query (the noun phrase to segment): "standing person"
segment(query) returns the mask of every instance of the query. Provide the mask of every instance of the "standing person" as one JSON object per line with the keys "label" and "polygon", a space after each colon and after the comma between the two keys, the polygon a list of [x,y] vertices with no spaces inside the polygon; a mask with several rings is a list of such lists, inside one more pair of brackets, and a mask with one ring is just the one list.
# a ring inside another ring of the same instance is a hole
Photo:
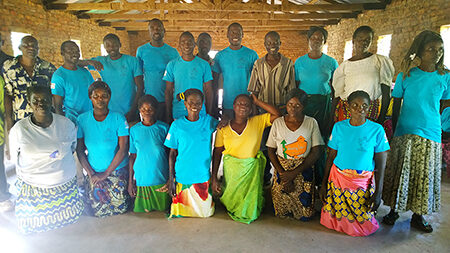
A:
{"label": "standing person", "polygon": [[153,210],[164,211],[168,209],[170,201],[168,193],[156,191],[167,183],[168,175],[168,159],[166,150],[164,143],[169,127],[167,124],[156,119],[159,110],[156,98],[150,95],[144,95],[138,100],[138,105],[141,121],[135,125],[130,130],[130,163],[129,161],[130,170],[128,190],[131,196],[136,198],[134,204],[134,212],[148,212]]}
{"label": "standing person", "polygon": [[198,52],[196,56],[197,56],[208,62],[210,65],[211,67],[213,64],[213,60],[209,55],[212,45],[212,39],[209,33],[203,32],[198,35],[197,40]]}
{"label": "standing person", "polygon": [[355,91],[348,96],[348,101],[350,108],[351,118],[343,121],[337,122],[334,126],[328,143],[329,151],[320,193],[320,197],[323,203],[320,222],[325,227],[354,236],[367,236],[373,233],[380,227],[375,217],[375,213],[381,202],[381,195],[383,187],[383,180],[387,154],[389,146],[383,127],[379,124],[366,119],[371,97],[364,91]]}
{"label": "standing person", "polygon": [[52,104],[52,95],[49,87],[39,86],[32,86],[27,89],[28,102],[32,109],[32,114],[16,123],[9,133],[12,161],[15,161],[18,179],[17,183],[18,193],[15,211],[19,230],[24,233],[42,232],[62,227],[75,222],[80,218],[84,208],[83,203],[80,198],[76,181],[76,167],[73,155],[76,144],[76,127],[69,119],[51,112]]}
{"label": "standing person", "polygon": [[102,81],[96,81],[89,86],[88,94],[93,104],[93,110],[87,112],[80,115],[77,120],[78,124],[78,133],[77,152],[78,158],[83,167],[86,171],[89,178],[86,182],[85,188],[86,194],[86,203],[91,213],[97,217],[103,217],[125,213],[128,209],[130,203],[130,197],[127,191],[129,178],[128,169],[128,145],[129,141],[128,124],[124,116],[118,112],[114,112],[108,109],[108,104],[111,97],[111,91],[108,85]]}
{"label": "standing person", "polygon": [[4,96],[4,88],[5,84],[4,82],[3,75],[1,74],[4,61],[9,60],[14,58],[8,55],[2,51],[2,47],[4,42],[0,33],[0,213],[13,210],[14,206],[14,202],[10,199],[12,195],[9,193],[8,184],[6,178],[5,168],[4,163],[4,159],[5,135],[5,119]]}
{"label": "standing person", "polygon": [[[183,32],[180,36],[180,40],[179,47],[182,53],[182,56],[171,61],[167,66],[167,68],[163,78],[167,85],[165,92],[166,110],[166,117],[167,123],[169,123],[176,119],[186,116],[188,112],[187,109],[182,102],[176,99],[177,94],[182,93],[191,88],[202,90],[205,96],[206,113],[211,114],[212,106],[212,90],[211,83],[212,79],[211,68],[207,62],[193,54],[196,45],[194,37],[190,32]],[[202,106],[202,114],[203,116],[205,114],[205,110]]]}
{"label": "standing person", "polygon": [[[335,122],[350,118],[350,110],[347,99],[350,93],[357,90],[365,90],[370,96],[371,102],[367,117],[369,119],[377,122],[383,125],[390,100],[391,84],[394,73],[394,67],[391,59],[385,56],[374,54],[368,51],[373,41],[374,32],[372,28],[368,26],[362,26],[357,28],[353,34],[353,54],[351,58],[343,62],[335,71],[333,77],[332,85],[334,89],[334,99],[331,112],[335,112],[334,121]],[[381,97],[381,108],[379,103]]]}
{"label": "standing person", "polygon": [[[280,109],[286,105],[286,96],[288,92],[296,87],[295,80],[295,71],[293,62],[288,58],[278,52],[281,45],[280,35],[276,32],[272,31],[265,34],[264,44],[267,51],[266,55],[256,61],[254,65],[248,87],[248,91],[255,95],[259,99],[264,102],[273,105],[279,109]],[[269,159],[266,144],[270,129],[270,128],[268,128],[264,131],[261,148],[267,160]],[[270,181],[272,177],[270,171],[271,167],[269,162],[267,161],[265,171],[265,186],[270,185]]]}
{"label": "standing person", "polygon": [[109,85],[111,90],[111,98],[109,108],[113,111],[123,114],[129,123],[137,119],[137,102],[140,96],[142,96],[144,88],[142,67],[136,57],[120,53],[121,42],[117,35],[110,33],[103,38],[103,44],[109,56],[100,56],[96,57],[91,60],[83,61],[82,65],[88,64],[96,67],[100,74],[103,81]]}
{"label": "standing person", "polygon": [[[271,125],[274,120],[280,116],[278,110],[274,107],[259,100],[253,95],[241,94],[236,97],[234,103],[234,117],[226,127],[219,129],[216,136],[213,157],[212,180],[211,179],[212,189],[215,193],[220,193],[220,187],[217,179],[217,175],[222,156],[224,154],[223,164],[224,168],[224,189],[223,194],[220,199],[226,208],[230,216],[233,220],[248,224],[255,220],[259,217],[264,203],[263,188],[263,179],[266,160],[260,149],[262,135],[265,128]],[[251,116],[254,105],[258,106],[269,113]]]}
{"label": "standing person", "polygon": [[223,74],[223,97],[222,114],[224,114],[231,117],[233,113],[233,103],[235,98],[240,94],[248,94],[247,89],[254,63],[258,58],[257,52],[242,45],[242,41],[244,34],[242,26],[238,23],[233,23],[228,26],[227,36],[229,43],[229,47],[226,48],[217,53],[214,59],[214,63],[212,67],[214,74],[215,83],[219,83],[219,75]]}
{"label": "standing person", "polygon": [[22,54],[10,60],[6,60],[3,64],[2,72],[5,83],[5,120],[8,131],[17,121],[30,115],[32,110],[28,103],[26,96],[26,88],[32,86],[38,85],[43,86],[50,87],[51,78],[56,69],[54,65],[38,57],[39,49],[39,45],[37,39],[32,36],[26,36],[21,39],[21,42],[19,48]]}
{"label": "standing person", "polygon": [[87,69],[77,66],[80,55],[80,51],[78,45],[74,42],[69,40],[62,43],[61,46],[61,54],[65,63],[61,67],[56,70],[52,77],[51,84],[54,108],[57,114],[65,116],[76,124],[77,118],[79,115],[92,109],[92,104],[87,95],[88,93],[88,88],[94,81],[93,77]]}
{"label": "standing person", "polygon": [[432,226],[425,220],[424,215],[439,211],[440,207],[441,161],[441,134],[440,111],[448,106],[450,97],[450,74],[443,64],[444,52],[443,41],[440,34],[427,30],[420,33],[414,40],[402,62],[402,70],[397,77],[393,93],[394,101],[392,120],[393,124],[394,136],[391,142],[392,150],[389,154],[383,192],[383,199],[385,204],[391,207],[391,212],[382,219],[385,224],[393,225],[399,217],[398,212],[412,211],[411,226],[424,232],[433,232]]}
{"label": "standing person", "polygon": [[304,115],[303,111],[308,105],[308,95],[302,90],[297,88],[290,91],[288,95],[286,108],[288,113],[281,118],[275,120],[271,129],[267,143],[269,157],[276,171],[272,189],[272,197],[275,215],[279,217],[291,217],[298,220],[309,221],[314,214],[315,191],[313,166],[321,154],[324,143],[320,133],[319,127],[317,122],[314,118]]}
{"label": "standing person", "polygon": [[297,86],[308,94],[308,102],[303,111],[306,115],[315,118],[319,125],[322,136],[327,140],[329,134],[327,132],[331,114],[331,107],[332,89],[331,80],[334,72],[338,66],[337,60],[321,52],[327,40],[328,32],[323,28],[315,26],[312,26],[307,33],[309,48],[309,52],[305,55],[298,58],[295,62],[295,77]]}
{"label": "standing person", "polygon": [[165,97],[166,83],[163,78],[167,65],[170,61],[179,57],[179,54],[176,49],[164,43],[165,29],[162,21],[155,18],[150,21],[148,25],[150,37],[151,41],[139,47],[138,47],[136,55],[142,66],[144,74],[144,80],[145,94],[149,94],[155,97],[159,103],[159,113],[157,116],[157,120],[165,120]]}
{"label": "standing person", "polygon": [[214,213],[214,203],[209,188],[211,156],[211,148],[212,134],[216,129],[218,121],[209,115],[204,115],[200,114],[204,98],[202,92],[197,89],[187,89],[184,93],[178,94],[177,99],[185,98],[184,102],[188,115],[180,118],[172,123],[166,138],[164,145],[170,148],[169,161],[169,178],[167,182],[167,189],[172,199],[170,218],[177,217],[211,217]]}

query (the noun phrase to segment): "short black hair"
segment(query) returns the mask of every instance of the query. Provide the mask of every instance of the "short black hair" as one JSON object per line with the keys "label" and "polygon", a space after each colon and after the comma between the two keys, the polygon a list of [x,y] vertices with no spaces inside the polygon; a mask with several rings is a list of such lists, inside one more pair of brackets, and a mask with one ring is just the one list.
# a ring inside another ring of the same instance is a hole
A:
{"label": "short black hair", "polygon": [[241,24],[236,22],[235,22],[231,24],[230,24],[227,29],[227,33],[229,31],[231,27],[236,26],[238,26],[241,30],[242,32],[243,30],[243,28]]}
{"label": "short black hair", "polygon": [[64,41],[61,45],[60,49],[62,54],[65,49],[65,47],[69,45],[70,44],[72,44],[78,47],[78,46],[74,41],[69,40],[65,41]]}
{"label": "short black hair", "polygon": [[26,88],[27,96],[27,100],[30,101],[31,99],[32,94],[39,93],[39,94],[43,94],[49,98],[51,99],[52,97],[52,93],[50,87],[42,85],[34,85]]}
{"label": "short black hair", "polygon": [[180,38],[181,41],[181,37],[186,36],[190,37],[195,43],[195,39],[192,33],[188,31],[186,31],[182,33],[179,38]]}
{"label": "short black hair", "polygon": [[275,36],[279,41],[281,39],[279,33],[275,31],[270,31],[265,35],[264,40],[268,39],[267,38],[267,37],[271,36]]}
{"label": "short black hair", "polygon": [[210,39],[211,41],[212,39],[212,38],[210,34],[206,32],[203,32],[199,34],[197,38],[197,40],[201,37],[206,37]]}
{"label": "short black hair", "polygon": [[188,97],[195,94],[200,96],[203,103],[204,99],[204,97],[203,93],[199,89],[191,88],[181,93],[177,94],[176,99],[179,101],[183,100],[187,100]]}
{"label": "short black hair", "polygon": [[374,30],[369,26],[361,26],[359,27],[354,31],[353,36],[352,38],[355,39],[358,33],[363,32],[369,32],[372,36],[373,38],[374,34]]}
{"label": "short black hair", "polygon": [[233,105],[236,103],[239,98],[243,97],[247,98],[250,102],[252,105],[253,103],[253,99],[249,96],[251,95],[245,94],[240,94],[236,96],[233,102]]}
{"label": "short black hair", "polygon": [[110,40],[115,40],[120,43],[121,43],[120,40],[120,39],[116,34],[110,33],[106,35],[105,35],[103,39],[103,41]]}
{"label": "short black hair", "polygon": [[324,28],[316,26],[311,26],[307,33],[307,36],[309,40],[313,34],[318,31],[322,33],[324,39],[324,43],[326,43],[328,35],[328,33]]}
{"label": "short black hair", "polygon": [[108,93],[111,97],[111,90],[107,83],[99,80],[97,81],[95,81],[89,86],[88,90],[88,94],[90,98],[94,90],[98,89],[102,89]]}
{"label": "short black hair", "polygon": [[295,89],[291,89],[286,96],[287,99],[285,100],[287,101],[291,100],[293,98],[297,98],[299,101],[303,106],[304,108],[307,104],[308,96],[306,92],[304,90],[297,88],[293,88]]}
{"label": "short black hair", "polygon": [[144,103],[148,103],[149,104],[156,110],[158,110],[158,106],[159,104],[157,100],[154,96],[147,94],[145,95],[144,95],[138,99],[138,109],[140,109]]}
{"label": "short black hair", "polygon": [[351,102],[352,101],[357,98],[365,98],[370,103],[371,100],[369,94],[366,92],[362,90],[358,90],[353,92],[347,97],[347,101],[349,105]]}
{"label": "short black hair", "polygon": [[156,22],[160,24],[164,27],[164,26],[163,22],[159,19],[158,18],[154,18],[148,22],[149,25],[154,22]]}

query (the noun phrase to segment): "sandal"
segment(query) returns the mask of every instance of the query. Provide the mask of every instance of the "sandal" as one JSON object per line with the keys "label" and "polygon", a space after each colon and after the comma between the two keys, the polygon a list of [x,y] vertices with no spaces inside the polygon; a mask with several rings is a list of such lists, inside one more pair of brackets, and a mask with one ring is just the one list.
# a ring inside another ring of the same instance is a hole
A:
{"label": "sandal", "polygon": [[411,227],[413,227],[421,231],[426,233],[430,233],[433,232],[433,229],[431,225],[420,215],[413,214],[412,218],[411,219]]}
{"label": "sandal", "polygon": [[394,225],[396,221],[399,217],[399,214],[396,212],[391,210],[387,215],[383,217],[382,222],[387,225],[391,225],[390,226]]}

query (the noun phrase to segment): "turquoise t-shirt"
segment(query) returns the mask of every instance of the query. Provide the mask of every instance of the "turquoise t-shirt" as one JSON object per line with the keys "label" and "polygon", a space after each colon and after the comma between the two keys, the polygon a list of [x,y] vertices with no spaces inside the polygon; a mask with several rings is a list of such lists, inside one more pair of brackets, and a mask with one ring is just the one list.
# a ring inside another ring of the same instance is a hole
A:
{"label": "turquoise t-shirt", "polygon": [[450,74],[440,75],[436,72],[425,72],[416,67],[410,70],[410,76],[403,79],[403,73],[399,73],[392,93],[392,97],[399,98],[403,98],[403,102],[400,113],[394,136],[401,136],[407,134],[413,134],[440,143],[441,139],[440,108],[440,100],[445,100],[450,99]]}
{"label": "turquoise t-shirt", "polygon": [[169,129],[168,124],[158,121],[150,126],[145,126],[140,122],[130,128],[130,145],[129,152],[132,154],[136,154],[136,159],[133,168],[137,186],[152,186],[166,183],[168,176],[168,158],[164,144],[165,139]]}
{"label": "turquoise t-shirt", "polygon": [[[122,54],[120,58],[116,60],[112,60],[109,56],[99,56],[91,59],[101,62],[104,68],[100,73],[102,80],[108,84],[111,90],[111,99],[109,103],[109,109],[124,114],[128,113],[130,109],[136,93],[136,85],[134,79],[135,77],[143,75],[142,68],[137,58],[129,55]],[[90,69],[94,69],[91,66]]]}
{"label": "turquoise t-shirt", "polygon": [[136,56],[139,60],[143,68],[144,74],[144,78],[145,94],[149,94],[154,96],[160,103],[165,101],[164,93],[166,88],[166,84],[163,78],[166,67],[169,62],[179,57],[179,54],[176,49],[166,44],[161,47],[153,47],[149,42],[137,48]]}
{"label": "turquoise t-shirt", "polygon": [[[88,152],[88,160],[95,172],[104,172],[111,163],[119,148],[118,137],[129,135],[129,126],[124,116],[117,112],[110,111],[105,119],[100,122],[95,119],[93,114],[93,110],[91,110],[82,114],[78,117],[78,131],[77,138],[83,138]],[[116,169],[124,167],[128,165],[128,156],[126,156],[119,166]]]}
{"label": "turquoise t-shirt", "polygon": [[183,117],[173,122],[167,135],[164,145],[172,149],[178,150],[178,155],[175,164],[175,175],[176,181],[182,184],[188,184],[203,183],[209,180],[210,176],[210,169],[212,150],[212,134],[216,129],[218,122],[217,120],[208,115],[200,116],[199,120],[192,122]]}
{"label": "turquoise t-shirt", "polygon": [[236,96],[240,94],[248,94],[247,90],[250,78],[254,63],[258,58],[257,53],[253,50],[243,46],[238,50],[233,50],[228,47],[222,50],[216,54],[212,68],[213,71],[223,75],[223,108],[228,109],[233,109],[233,103]]}
{"label": "turquoise t-shirt", "polygon": [[63,103],[65,115],[69,119],[76,124],[79,115],[92,109],[92,104],[89,98],[88,88],[94,81],[94,80],[91,74],[87,69],[79,67],[75,70],[69,70],[63,67],[59,67],[54,73],[51,80],[51,84],[52,94],[64,97]]}
{"label": "turquoise t-shirt", "polygon": [[388,141],[383,127],[379,124],[372,121],[368,120],[361,126],[352,126],[349,119],[335,123],[332,133],[329,139],[328,146],[337,151],[337,155],[333,163],[340,169],[350,169],[360,171],[374,171],[375,165],[374,154],[386,151],[390,149]]}
{"label": "turquoise t-shirt", "polygon": [[[184,105],[184,101],[179,101],[176,99],[176,95],[187,90],[187,89],[194,88],[203,91],[203,84],[207,82],[212,80],[212,75],[210,65],[204,60],[196,56],[193,60],[189,61],[185,61],[180,57],[168,63],[163,79],[165,81],[174,82],[173,105],[173,118],[176,119],[187,116],[187,111]],[[205,105],[202,108],[202,114],[205,115]]]}
{"label": "turquoise t-shirt", "polygon": [[445,132],[450,132],[450,107],[448,107],[444,109],[441,115],[441,120],[442,130]]}
{"label": "turquoise t-shirt", "polygon": [[331,93],[331,89],[329,83],[332,77],[335,70],[337,69],[338,65],[337,61],[333,58],[323,53],[320,58],[316,59],[311,59],[307,54],[300,57],[295,61],[295,80],[300,82],[299,88],[304,90],[308,94],[314,94],[327,95]]}

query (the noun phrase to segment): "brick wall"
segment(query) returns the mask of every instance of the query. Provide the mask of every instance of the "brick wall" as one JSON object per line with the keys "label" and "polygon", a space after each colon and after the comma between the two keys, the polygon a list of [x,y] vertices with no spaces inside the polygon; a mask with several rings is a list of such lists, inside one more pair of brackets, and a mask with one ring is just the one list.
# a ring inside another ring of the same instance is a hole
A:
{"label": "brick wall", "polygon": [[100,27],[93,21],[77,19],[74,15],[60,11],[46,11],[38,0],[0,0],[0,31],[5,42],[3,49],[7,53],[12,55],[13,51],[10,38],[11,31],[29,33],[38,39],[40,48],[39,56],[44,59],[51,62],[57,66],[62,65],[63,61],[60,52],[60,46],[63,41],[71,39],[75,39],[80,40],[82,54],[84,58],[88,58],[97,56],[101,54],[100,49],[103,37],[109,33],[115,33],[121,38],[122,44],[122,52],[128,54],[130,50],[129,45],[128,35],[126,31],[116,31],[115,29],[106,27]]}
{"label": "brick wall", "polygon": [[[281,53],[294,61],[300,56],[306,54],[308,50],[307,39],[306,35],[293,31],[282,31],[280,34],[282,44],[280,50]],[[267,32],[244,32],[243,45],[256,51],[260,57],[266,54],[266,50],[264,47],[264,37]],[[150,39],[149,35],[147,31],[141,31],[139,32],[132,32],[129,34],[130,38],[130,50],[132,54],[136,54],[136,49],[141,45],[148,42]],[[226,29],[219,32],[209,32],[213,40],[212,50],[216,50],[219,51],[229,46],[229,43],[226,34]],[[177,48],[179,39],[181,32],[173,32],[167,31],[165,35],[165,42],[173,47]],[[194,32],[193,34],[196,39],[200,32]]]}
{"label": "brick wall", "polygon": [[392,0],[391,4],[388,5],[385,10],[381,10],[365,11],[355,19],[342,20],[339,24],[325,27],[329,31],[328,44],[328,54],[336,59],[340,64],[343,60],[345,41],[350,40],[355,29],[362,25],[370,25],[375,31],[374,41],[372,45],[371,52],[377,52],[377,40],[380,35],[392,34],[390,57],[393,61],[398,74],[402,58],[409,48],[415,36],[422,31],[427,29],[439,32],[440,26],[450,24],[450,5],[448,0]]}

